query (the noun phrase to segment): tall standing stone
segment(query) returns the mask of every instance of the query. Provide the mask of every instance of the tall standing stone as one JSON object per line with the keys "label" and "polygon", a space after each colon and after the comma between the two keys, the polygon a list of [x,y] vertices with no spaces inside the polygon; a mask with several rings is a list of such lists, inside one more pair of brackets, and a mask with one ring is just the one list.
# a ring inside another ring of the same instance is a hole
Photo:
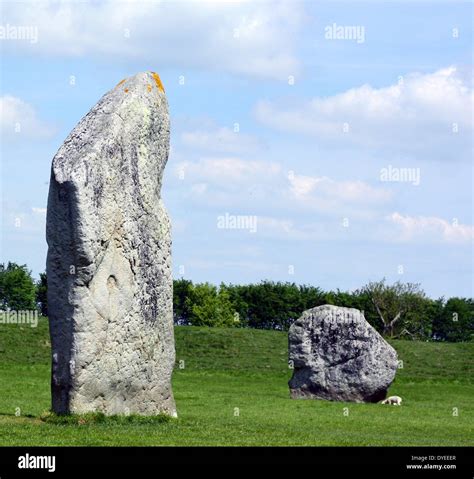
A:
{"label": "tall standing stone", "polygon": [[175,359],[172,306],[171,241],[170,221],[161,199],[162,178],[169,151],[169,124],[168,105],[160,78],[156,73],[146,72],[121,81],[115,88],[106,93],[72,131],[53,159],[48,203],[47,224],[48,255],[47,259],[48,303],[52,351],[52,409],[57,413],[81,413],[96,411],[108,414],[160,414],[177,415],[171,387],[171,377]]}

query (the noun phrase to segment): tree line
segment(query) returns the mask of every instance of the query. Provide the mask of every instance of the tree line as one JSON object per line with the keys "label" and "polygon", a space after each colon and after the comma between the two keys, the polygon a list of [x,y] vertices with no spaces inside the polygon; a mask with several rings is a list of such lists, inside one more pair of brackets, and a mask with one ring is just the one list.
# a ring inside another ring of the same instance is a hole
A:
{"label": "tree line", "polygon": [[[457,297],[432,299],[428,297],[418,284],[398,282],[389,285],[385,279],[367,284],[361,288],[351,292],[338,290],[326,291],[318,287],[287,282],[263,281],[257,284],[238,285],[222,283],[218,286],[208,283],[195,283],[186,279],[174,280],[173,297],[174,324],[216,327],[243,327],[286,331],[304,310],[325,304],[354,308],[363,311],[366,319],[385,337],[456,342],[474,340],[474,299]],[[42,273],[38,281],[34,281],[26,265],[0,264],[0,310],[30,310],[37,307],[43,316],[47,316],[47,273]]]}
{"label": "tree line", "polygon": [[194,284],[191,280],[181,279],[174,281],[174,319],[176,324],[187,325],[244,327],[267,329],[287,330],[304,310],[325,304],[360,309],[370,324],[386,337],[425,340],[448,341],[470,341],[474,339],[474,302],[472,298],[441,298],[434,300],[428,297],[418,284],[397,282],[389,285],[384,278],[377,282],[371,282],[354,292],[336,291],[325,291],[318,287],[285,282],[263,281],[257,284],[242,285],[222,284],[218,287],[208,283]]}

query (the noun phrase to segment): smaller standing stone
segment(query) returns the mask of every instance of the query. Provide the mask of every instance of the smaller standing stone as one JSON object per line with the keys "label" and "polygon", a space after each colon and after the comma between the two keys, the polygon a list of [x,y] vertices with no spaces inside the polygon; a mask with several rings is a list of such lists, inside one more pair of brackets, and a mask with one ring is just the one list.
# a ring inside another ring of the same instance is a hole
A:
{"label": "smaller standing stone", "polygon": [[323,305],[303,312],[302,316],[289,328],[289,358],[294,368],[293,376],[289,382],[291,398],[296,399],[301,398],[361,402],[378,402],[386,397],[387,390],[393,381],[398,367],[397,353],[367,321],[359,310],[328,305]]}

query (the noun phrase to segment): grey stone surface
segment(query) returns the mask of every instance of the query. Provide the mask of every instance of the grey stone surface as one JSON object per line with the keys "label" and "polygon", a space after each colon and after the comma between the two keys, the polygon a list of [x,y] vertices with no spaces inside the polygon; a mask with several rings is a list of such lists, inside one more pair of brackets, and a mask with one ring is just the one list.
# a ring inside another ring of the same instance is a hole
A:
{"label": "grey stone surface", "polygon": [[169,151],[169,124],[168,105],[159,76],[148,71],[124,80],[103,96],[71,132],[53,159],[47,213],[47,243],[48,304],[53,357],[52,368],[52,407],[56,413],[81,413],[96,411],[110,415],[134,413],[147,415],[162,414],[177,415],[171,387],[171,376],[175,360],[172,309],[171,241],[170,222],[161,199],[161,182]]}
{"label": "grey stone surface", "polygon": [[294,368],[293,375],[289,383],[291,397],[360,402],[376,402],[385,398],[387,390],[394,379],[398,364],[396,352],[365,319],[362,313],[356,309],[338,307],[330,305],[324,305],[305,311],[302,315],[289,329],[289,358]]}

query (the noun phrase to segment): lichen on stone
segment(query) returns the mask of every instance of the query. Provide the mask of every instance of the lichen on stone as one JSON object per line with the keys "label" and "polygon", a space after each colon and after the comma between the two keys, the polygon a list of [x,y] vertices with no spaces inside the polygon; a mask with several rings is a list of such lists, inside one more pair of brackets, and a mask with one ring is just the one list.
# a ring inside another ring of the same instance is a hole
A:
{"label": "lichen on stone", "polygon": [[151,72],[152,75],[159,90],[165,93],[165,91],[162,83],[160,78],[158,74],[154,72]]}

